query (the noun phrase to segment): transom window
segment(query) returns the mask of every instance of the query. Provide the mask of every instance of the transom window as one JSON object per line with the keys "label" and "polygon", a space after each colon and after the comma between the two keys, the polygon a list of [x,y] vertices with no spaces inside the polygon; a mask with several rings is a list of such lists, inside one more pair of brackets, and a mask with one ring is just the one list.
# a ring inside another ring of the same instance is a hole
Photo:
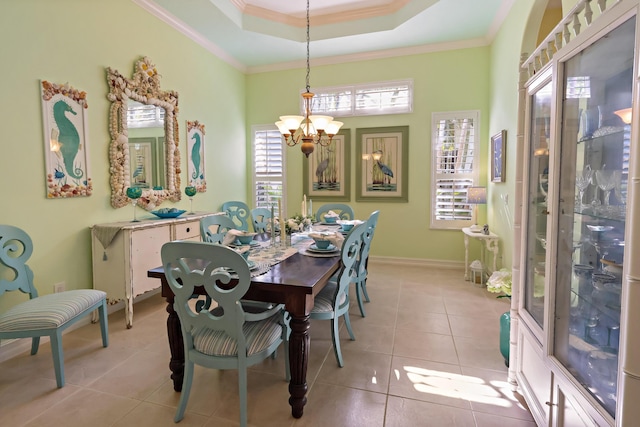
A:
{"label": "transom window", "polygon": [[[312,113],[317,114],[328,114],[336,117],[409,113],[412,112],[412,106],[413,80],[403,80],[343,86],[319,88],[313,88],[312,91],[315,95],[312,101]],[[304,105],[301,101],[301,111],[304,111]]]}

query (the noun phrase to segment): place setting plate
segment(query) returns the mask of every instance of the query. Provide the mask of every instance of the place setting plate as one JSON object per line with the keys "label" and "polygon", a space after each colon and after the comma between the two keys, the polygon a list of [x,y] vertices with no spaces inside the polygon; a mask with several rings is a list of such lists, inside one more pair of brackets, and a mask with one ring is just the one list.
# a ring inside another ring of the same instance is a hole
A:
{"label": "place setting plate", "polygon": [[326,248],[324,249],[319,249],[315,243],[310,245],[307,249],[309,252],[320,253],[329,253],[338,252],[339,250],[335,245],[331,244]]}

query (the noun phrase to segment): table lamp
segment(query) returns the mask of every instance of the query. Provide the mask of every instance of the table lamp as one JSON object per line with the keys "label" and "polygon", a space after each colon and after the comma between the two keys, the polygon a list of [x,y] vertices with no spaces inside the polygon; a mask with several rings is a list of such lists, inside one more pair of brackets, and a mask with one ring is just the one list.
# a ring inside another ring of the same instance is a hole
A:
{"label": "table lamp", "polygon": [[478,204],[486,204],[486,187],[469,187],[467,190],[467,203],[475,205],[474,210],[474,223],[469,229],[473,232],[481,232],[483,229],[483,227],[477,224],[477,220],[478,214],[477,215]]}

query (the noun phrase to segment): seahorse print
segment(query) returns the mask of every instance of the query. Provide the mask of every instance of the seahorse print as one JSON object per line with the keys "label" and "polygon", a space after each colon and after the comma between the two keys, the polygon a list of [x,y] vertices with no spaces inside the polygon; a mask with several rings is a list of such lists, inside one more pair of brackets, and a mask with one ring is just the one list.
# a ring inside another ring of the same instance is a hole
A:
{"label": "seahorse print", "polygon": [[196,131],[191,138],[195,140],[195,142],[192,147],[191,156],[191,160],[194,166],[194,171],[192,175],[192,179],[197,180],[200,176],[200,166],[201,162],[200,153],[200,147],[201,145],[200,136]]}
{"label": "seahorse print", "polygon": [[66,117],[66,112],[76,115],[77,114],[64,100],[58,100],[53,107],[53,116],[59,131],[58,140],[60,144],[60,152],[62,156],[65,168],[69,176],[76,179],[79,179],[85,174],[81,168],[74,168],[74,162],[80,147],[80,138],[77,130],[74,124]]}

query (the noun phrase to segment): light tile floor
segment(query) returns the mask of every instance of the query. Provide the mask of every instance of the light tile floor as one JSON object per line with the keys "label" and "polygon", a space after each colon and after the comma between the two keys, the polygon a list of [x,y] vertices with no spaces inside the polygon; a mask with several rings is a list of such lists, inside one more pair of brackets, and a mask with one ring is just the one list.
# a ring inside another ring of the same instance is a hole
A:
{"label": "light tile floor", "polygon": [[[250,369],[248,384],[249,425],[283,427],[322,426],[367,427],[424,426],[531,427],[535,424],[521,397],[511,392],[506,380],[507,370],[498,349],[499,315],[508,310],[508,302],[464,280],[460,270],[444,270],[410,265],[379,263],[371,261],[368,287],[371,303],[366,304],[367,318],[361,318],[354,297],[350,313],[356,341],[349,341],[343,324],[341,338],[345,367],[338,368],[331,346],[329,321],[311,321],[311,351],[308,368],[308,400],[302,419],[291,418],[282,354]],[[173,391],[168,369],[169,353],[166,335],[166,305],[159,294],[135,304],[134,328],[126,330],[122,310],[109,316],[110,347],[101,348],[98,324],[88,325],[64,335],[66,387],[56,389],[49,344],[45,343],[35,357],[25,353],[0,363],[0,426],[122,427],[171,426],[179,394]],[[239,425],[236,371],[214,371],[197,367],[187,412],[180,426],[226,427]]]}

